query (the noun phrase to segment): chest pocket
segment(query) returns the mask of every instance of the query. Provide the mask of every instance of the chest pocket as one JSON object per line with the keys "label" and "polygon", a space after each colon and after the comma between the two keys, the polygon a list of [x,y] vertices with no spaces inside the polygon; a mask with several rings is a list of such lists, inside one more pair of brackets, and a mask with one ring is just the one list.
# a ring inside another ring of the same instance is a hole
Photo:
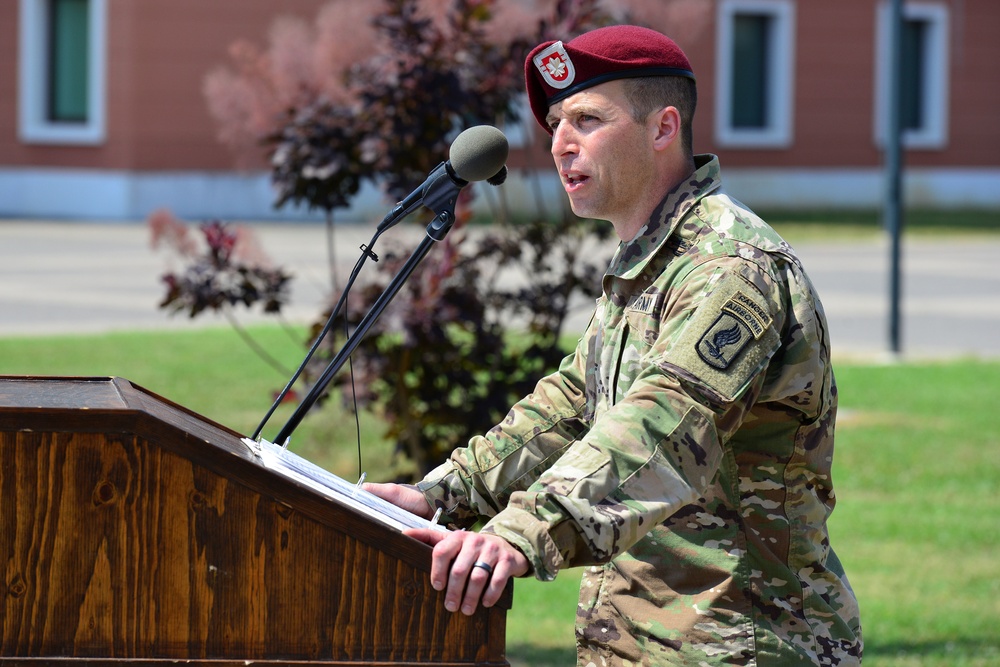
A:
{"label": "chest pocket", "polygon": [[660,329],[660,318],[664,294],[655,292],[646,292],[633,297],[625,307],[619,344],[613,402],[617,402],[628,392],[644,365],[644,361],[658,337]]}
{"label": "chest pocket", "polygon": [[656,342],[660,328],[660,316],[664,299],[664,294],[660,292],[645,292],[633,298],[625,308],[625,317],[630,334],[629,338],[633,340],[635,345],[644,346],[643,351],[647,351]]}

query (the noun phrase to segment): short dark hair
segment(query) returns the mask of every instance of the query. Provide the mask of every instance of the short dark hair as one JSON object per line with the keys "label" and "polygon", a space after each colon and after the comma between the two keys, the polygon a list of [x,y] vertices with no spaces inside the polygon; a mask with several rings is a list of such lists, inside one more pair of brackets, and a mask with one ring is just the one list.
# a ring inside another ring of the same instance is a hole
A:
{"label": "short dark hair", "polygon": [[681,120],[681,134],[682,144],[688,155],[693,154],[692,124],[697,102],[697,92],[694,80],[686,77],[672,76],[650,76],[624,79],[626,97],[631,107],[631,114],[638,123],[642,121],[652,112],[672,105],[678,109]]}

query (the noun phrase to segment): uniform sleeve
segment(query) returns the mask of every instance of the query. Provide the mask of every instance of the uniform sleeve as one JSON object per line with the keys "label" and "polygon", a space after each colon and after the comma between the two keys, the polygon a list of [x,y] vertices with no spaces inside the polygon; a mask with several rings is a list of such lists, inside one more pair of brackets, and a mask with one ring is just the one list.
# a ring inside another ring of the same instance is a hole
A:
{"label": "uniform sleeve", "polygon": [[780,301],[763,276],[748,273],[742,263],[731,258],[716,265],[706,265],[666,297],[652,340],[646,340],[642,319],[625,317],[619,341],[613,335],[607,344],[620,361],[614,398],[588,431],[566,449],[527,489],[514,491],[507,505],[482,530],[505,538],[526,554],[538,579],[552,579],[562,568],[605,562],[627,550],[653,528],[682,507],[698,500],[713,482],[725,456],[725,442],[736,431],[761,390],[768,361],[779,347]]}
{"label": "uniform sleeve", "polygon": [[491,517],[507,505],[512,494],[524,491],[587,430],[582,360],[585,356],[579,348],[576,352],[566,357],[556,372],[540,380],[532,393],[513,406],[504,420],[485,435],[472,438],[467,447],[456,449],[446,462],[428,474],[418,486],[433,507],[442,509],[450,521],[460,526],[468,527],[483,517]]}

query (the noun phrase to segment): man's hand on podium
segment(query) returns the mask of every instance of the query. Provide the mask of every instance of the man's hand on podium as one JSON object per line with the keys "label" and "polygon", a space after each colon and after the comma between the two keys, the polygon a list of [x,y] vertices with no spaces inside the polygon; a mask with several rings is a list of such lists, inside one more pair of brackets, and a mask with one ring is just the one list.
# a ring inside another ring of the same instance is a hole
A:
{"label": "man's hand on podium", "polygon": [[[452,612],[460,610],[467,615],[473,615],[480,603],[485,607],[492,607],[501,596],[510,577],[522,576],[528,572],[529,564],[522,552],[498,536],[465,531],[444,532],[423,528],[405,529],[403,533],[433,547],[431,574],[431,584],[435,590],[446,591],[445,608]],[[429,519],[433,511],[422,494],[414,487],[405,485],[365,483],[364,489],[410,512]]]}
{"label": "man's hand on podium", "polygon": [[405,534],[433,546],[431,577],[432,586],[438,591],[446,590],[445,607],[452,612],[460,610],[467,615],[472,615],[481,601],[484,607],[492,607],[501,596],[509,578],[527,574],[529,567],[528,561],[520,551],[498,536],[461,530],[445,533],[431,529],[404,529]]}

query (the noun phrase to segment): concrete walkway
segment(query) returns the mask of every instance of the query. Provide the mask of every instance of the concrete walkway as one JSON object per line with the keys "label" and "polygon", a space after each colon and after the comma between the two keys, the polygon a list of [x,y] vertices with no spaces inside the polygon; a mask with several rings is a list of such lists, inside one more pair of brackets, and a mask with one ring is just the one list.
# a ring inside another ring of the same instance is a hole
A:
{"label": "concrete walkway", "polygon": [[[160,275],[181,268],[181,262],[164,250],[151,249],[149,229],[143,224],[56,223],[43,221],[0,221],[0,337],[227,325],[222,316],[204,315],[192,321],[184,315],[171,315],[157,307],[165,292]],[[1000,359],[1000,237],[907,238],[903,248],[902,357],[907,358],[946,358],[960,356]],[[873,241],[815,242],[795,246],[827,309],[836,357],[888,358],[888,247],[885,238]],[[254,224],[251,229],[271,261],[294,274],[291,305],[286,308],[286,319],[295,322],[312,322],[330,294],[327,235],[323,224]],[[354,224],[337,228],[335,238],[338,273],[345,277],[357,260],[360,244],[368,242],[374,228]],[[412,249],[424,233],[421,226],[400,225],[382,236],[377,253],[398,241],[402,250]],[[241,322],[267,320],[263,315],[240,312]],[[584,304],[574,324],[582,327],[588,307]]]}

